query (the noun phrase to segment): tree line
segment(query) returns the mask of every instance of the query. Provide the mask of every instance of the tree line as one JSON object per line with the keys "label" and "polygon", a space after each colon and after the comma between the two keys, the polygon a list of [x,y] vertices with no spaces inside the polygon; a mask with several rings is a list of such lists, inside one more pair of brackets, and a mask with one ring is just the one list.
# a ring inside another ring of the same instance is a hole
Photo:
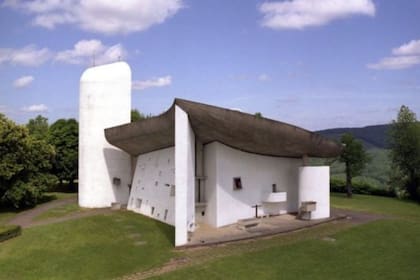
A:
{"label": "tree line", "polygon": [[[412,199],[420,202],[420,123],[417,119],[416,114],[410,110],[407,106],[403,105],[399,111],[396,119],[392,121],[390,132],[388,136],[388,140],[391,150],[390,157],[392,164],[391,174],[389,174],[389,182],[393,192],[399,197]],[[356,140],[351,134],[347,133],[342,135],[341,140],[343,147],[343,151],[339,158],[341,162],[345,163],[346,171],[346,189],[348,198],[352,196],[352,178],[361,174],[361,172],[370,159],[361,142]]]}
{"label": "tree line", "polygon": [[59,119],[51,125],[48,124],[48,119],[40,115],[33,119],[30,119],[26,125],[18,125],[4,115],[0,113],[0,203],[2,207],[11,207],[18,208],[31,207],[37,204],[42,197],[45,191],[54,189],[59,185],[64,183],[69,184],[69,188],[73,187],[74,182],[77,178],[78,174],[78,122],[74,119]]}

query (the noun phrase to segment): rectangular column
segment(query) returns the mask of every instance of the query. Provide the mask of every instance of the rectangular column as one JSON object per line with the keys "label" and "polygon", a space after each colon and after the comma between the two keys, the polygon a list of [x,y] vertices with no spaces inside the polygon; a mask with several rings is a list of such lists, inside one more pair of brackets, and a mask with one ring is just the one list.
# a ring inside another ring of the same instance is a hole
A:
{"label": "rectangular column", "polygon": [[194,231],[195,221],[195,205],[194,201],[195,177],[195,135],[190,125],[187,113],[177,106],[175,106],[175,246],[180,246],[186,244],[188,241],[188,231]]}

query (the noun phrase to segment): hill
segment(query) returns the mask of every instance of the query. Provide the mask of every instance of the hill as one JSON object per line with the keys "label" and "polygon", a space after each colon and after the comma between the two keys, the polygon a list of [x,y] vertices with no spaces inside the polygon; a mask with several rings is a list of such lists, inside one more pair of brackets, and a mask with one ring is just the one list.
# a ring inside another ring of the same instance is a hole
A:
{"label": "hill", "polygon": [[387,137],[388,139],[388,132],[390,128],[390,124],[386,124],[382,125],[377,125],[369,126],[358,128],[338,128],[316,131],[318,133],[324,136],[334,140],[339,140],[342,134],[347,133],[351,133],[352,135],[363,143],[366,149],[370,149],[374,148],[385,149],[389,148],[388,142]]}

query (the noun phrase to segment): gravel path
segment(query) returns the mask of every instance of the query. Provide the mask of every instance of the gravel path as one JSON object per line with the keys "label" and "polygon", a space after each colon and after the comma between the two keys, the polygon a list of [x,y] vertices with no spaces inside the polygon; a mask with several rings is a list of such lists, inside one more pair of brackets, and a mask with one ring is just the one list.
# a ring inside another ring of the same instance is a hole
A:
{"label": "gravel path", "polygon": [[23,228],[27,228],[35,226],[55,223],[82,218],[85,217],[90,216],[107,213],[111,212],[110,208],[93,209],[81,212],[78,212],[61,217],[56,218],[52,218],[38,221],[34,221],[34,218],[51,209],[65,205],[77,203],[77,198],[68,198],[45,203],[34,208],[20,213],[15,217],[8,222],[8,224],[20,225]]}

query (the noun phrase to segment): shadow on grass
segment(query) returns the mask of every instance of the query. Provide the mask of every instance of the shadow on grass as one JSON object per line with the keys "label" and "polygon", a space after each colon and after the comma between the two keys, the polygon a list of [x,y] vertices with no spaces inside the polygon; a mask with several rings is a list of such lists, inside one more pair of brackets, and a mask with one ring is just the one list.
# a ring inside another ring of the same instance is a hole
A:
{"label": "shadow on grass", "polygon": [[157,227],[163,234],[171,245],[174,246],[175,246],[174,240],[175,242],[175,228],[172,226],[161,222],[156,220],[154,220],[154,222]]}

